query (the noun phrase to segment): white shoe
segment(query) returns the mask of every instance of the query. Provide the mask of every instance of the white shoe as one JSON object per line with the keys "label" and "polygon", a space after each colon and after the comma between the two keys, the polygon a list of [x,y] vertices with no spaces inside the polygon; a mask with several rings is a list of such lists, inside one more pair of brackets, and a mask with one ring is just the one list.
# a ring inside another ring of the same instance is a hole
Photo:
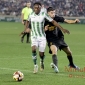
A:
{"label": "white shoe", "polygon": [[34,71],[33,72],[34,74],[38,72],[38,65],[34,65]]}
{"label": "white shoe", "polygon": [[58,68],[55,64],[51,63],[50,66],[55,69],[54,70],[57,74],[59,72]]}

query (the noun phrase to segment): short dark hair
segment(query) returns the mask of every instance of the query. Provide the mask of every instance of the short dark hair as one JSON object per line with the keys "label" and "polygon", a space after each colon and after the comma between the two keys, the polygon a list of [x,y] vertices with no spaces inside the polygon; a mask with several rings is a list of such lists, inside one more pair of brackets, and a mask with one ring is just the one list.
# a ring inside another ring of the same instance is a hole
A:
{"label": "short dark hair", "polygon": [[39,2],[35,2],[34,5],[38,5],[42,6],[43,5]]}
{"label": "short dark hair", "polygon": [[47,13],[48,12],[56,10],[52,7],[48,7],[47,9]]}

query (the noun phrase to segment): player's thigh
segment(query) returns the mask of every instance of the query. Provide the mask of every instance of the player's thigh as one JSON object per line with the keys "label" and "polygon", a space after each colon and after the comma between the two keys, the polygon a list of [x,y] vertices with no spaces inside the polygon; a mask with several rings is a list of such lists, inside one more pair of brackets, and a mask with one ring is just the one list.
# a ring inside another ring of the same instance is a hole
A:
{"label": "player's thigh", "polygon": [[69,47],[65,47],[61,49],[67,54],[70,54],[71,56],[72,53]]}
{"label": "player's thigh", "polygon": [[57,52],[58,48],[54,45],[51,45],[50,48],[52,52],[52,54],[57,54]]}
{"label": "player's thigh", "polygon": [[46,39],[43,39],[39,41],[39,52],[44,52],[46,47]]}
{"label": "player's thigh", "polygon": [[31,37],[31,47],[38,47],[38,43],[37,38],[33,37]]}

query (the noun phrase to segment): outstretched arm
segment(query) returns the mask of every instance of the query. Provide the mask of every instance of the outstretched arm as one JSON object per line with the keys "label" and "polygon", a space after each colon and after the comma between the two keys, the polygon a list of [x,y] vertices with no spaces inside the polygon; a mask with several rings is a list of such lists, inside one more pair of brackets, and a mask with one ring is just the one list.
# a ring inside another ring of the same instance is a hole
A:
{"label": "outstretched arm", "polygon": [[70,24],[75,23],[77,23],[81,21],[79,19],[71,20],[66,19],[63,21]]}
{"label": "outstretched arm", "polygon": [[53,25],[57,27],[63,32],[69,34],[71,33],[66,29],[62,28],[55,20],[52,20]]}

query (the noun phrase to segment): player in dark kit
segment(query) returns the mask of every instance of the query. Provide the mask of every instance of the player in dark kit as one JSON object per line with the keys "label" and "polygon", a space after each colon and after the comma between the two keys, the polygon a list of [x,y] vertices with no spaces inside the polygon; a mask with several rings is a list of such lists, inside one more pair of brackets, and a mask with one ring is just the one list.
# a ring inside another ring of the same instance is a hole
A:
{"label": "player in dark kit", "polygon": [[[56,70],[55,67],[55,65],[56,67],[58,62],[57,57],[57,50],[59,49],[64,51],[67,55],[67,57],[69,61],[69,66],[78,70],[79,70],[79,67],[75,65],[74,66],[72,54],[69,47],[65,42],[64,40],[64,36],[61,30],[57,28],[51,23],[47,21],[45,21],[45,28],[46,38],[48,43],[49,49],[49,53],[53,54],[52,55],[53,64],[52,62],[51,64],[52,68],[53,66],[55,71]],[[52,18],[57,22],[62,22],[71,23],[75,23],[80,21],[78,19],[74,20],[69,20],[65,19],[62,17],[56,16],[55,13],[55,9],[54,9],[51,7],[50,6],[47,10],[48,15]]]}

